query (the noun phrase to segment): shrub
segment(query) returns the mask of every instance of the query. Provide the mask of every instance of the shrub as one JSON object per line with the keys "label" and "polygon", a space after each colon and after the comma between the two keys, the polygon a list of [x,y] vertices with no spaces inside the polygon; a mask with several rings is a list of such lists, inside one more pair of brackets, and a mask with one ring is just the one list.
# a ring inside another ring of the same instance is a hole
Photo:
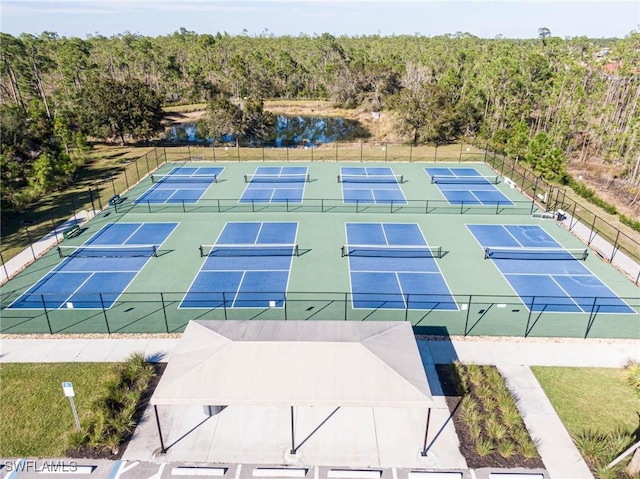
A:
{"label": "shrub", "polygon": [[516,446],[512,441],[508,440],[503,440],[498,442],[497,448],[498,452],[502,457],[509,458],[515,454]]}
{"label": "shrub", "polygon": [[622,223],[628,226],[634,230],[640,232],[640,221],[635,220],[623,214],[619,214],[619,218]]}
{"label": "shrub", "polygon": [[640,394],[640,362],[631,361],[625,366],[625,370],[627,375],[627,380],[628,384]]}
{"label": "shrub", "polygon": [[117,454],[119,446],[125,437],[132,432],[135,425],[134,418],[140,399],[149,386],[151,380],[155,374],[153,366],[147,363],[142,353],[133,353],[126,362],[117,366],[111,376],[105,381],[103,393],[92,404],[92,413],[81,432],[70,433],[67,438],[68,447],[76,449],[85,444],[96,449],[107,449],[113,454]]}
{"label": "shrub", "polygon": [[489,440],[484,439],[480,439],[476,444],[476,451],[478,455],[483,457],[489,455],[493,452],[494,448],[494,444]]}

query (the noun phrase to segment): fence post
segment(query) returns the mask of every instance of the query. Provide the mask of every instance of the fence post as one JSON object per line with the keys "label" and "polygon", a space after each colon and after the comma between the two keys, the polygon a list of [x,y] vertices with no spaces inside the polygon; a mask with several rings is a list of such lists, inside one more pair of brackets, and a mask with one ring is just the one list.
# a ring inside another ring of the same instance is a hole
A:
{"label": "fence post", "polygon": [[336,151],[335,156],[336,160],[334,161],[338,162],[338,143],[336,140]]}
{"label": "fence post", "polygon": [[488,142],[487,142],[485,147],[484,156],[484,163],[486,163],[487,159],[488,146]]}
{"label": "fence post", "polygon": [[216,162],[215,147],[215,139],[212,143],[212,147],[213,161]]}
{"label": "fence post", "polygon": [[99,296],[102,310],[106,324],[108,334],[110,335],[111,333],[108,321],[108,316],[107,318],[106,310],[104,304],[102,293],[99,293]]}
{"label": "fence post", "polygon": [[147,200],[148,210],[149,213],[153,212],[151,211],[150,200]]}
{"label": "fence post", "polygon": [[413,143],[411,143],[410,146],[410,157],[409,159],[411,164],[412,160],[412,155]]}
{"label": "fence post", "polygon": [[466,316],[465,323],[464,332],[464,336],[467,336],[468,332],[468,324],[471,306],[472,300],[472,295],[469,295],[469,299],[468,299]]}
{"label": "fence post", "polygon": [[524,337],[528,337],[530,321],[533,310],[535,300],[535,296],[532,296],[531,304],[529,308],[529,310],[526,327]]}
{"label": "fence post", "polygon": [[3,268],[5,273],[5,276],[8,282],[9,279],[9,276],[5,261],[4,260],[4,259],[1,252],[0,253],[0,260],[2,263]]}
{"label": "fence post", "polygon": [[264,164],[265,160],[265,154],[264,143],[261,148],[262,152],[262,161]]}
{"label": "fence post", "polygon": [[463,144],[461,141],[459,156],[459,163],[461,163],[461,160],[463,148]]}
{"label": "fence post", "polygon": [[388,144],[386,141],[385,143],[384,149],[385,153],[385,160],[384,158],[385,163],[387,162],[388,148]]}
{"label": "fence post", "polygon": [[[92,210],[95,211],[96,208],[95,207],[93,195],[91,187],[89,187],[88,192],[90,197],[90,201],[92,206]],[[52,219],[53,221],[53,218]]]}
{"label": "fence post", "polygon": [[236,145],[237,157],[239,163],[240,161],[240,147],[238,142],[237,141]]}
{"label": "fence post", "polygon": [[112,184],[113,194],[114,195],[118,194],[117,193],[115,185],[115,182],[112,174],[110,178]]}
{"label": "fence post", "polygon": [[137,179],[138,183],[140,180],[140,175],[139,171],[138,162],[139,158],[134,161],[135,170],[136,169]]}
{"label": "fence post", "polygon": [[405,303],[405,317],[404,322],[408,321],[409,300],[410,295],[411,294],[407,294],[406,296]]}
{"label": "fence post", "polygon": [[149,163],[148,155],[148,151],[145,155],[145,160],[147,167],[147,173],[150,173],[151,171]]}
{"label": "fence post", "polygon": [[189,162],[191,162],[191,157],[190,146],[191,145],[187,144],[188,152]]}
{"label": "fence post", "polygon": [[435,147],[434,158],[434,162],[437,162],[437,152],[438,146],[436,143]]}
{"label": "fence post", "polygon": [[154,150],[154,151],[156,166],[157,169],[159,167],[158,158],[158,152],[156,147]]}
{"label": "fence post", "polygon": [[360,160],[362,163],[363,159],[363,143],[361,140],[360,145]]}
{"label": "fence post", "polygon": [[130,188],[128,179],[127,174],[127,170],[125,167],[123,171],[126,185],[126,190],[128,191]]}
{"label": "fence post", "polygon": [[166,329],[166,332],[169,333],[168,321],[167,319],[166,308],[163,294],[164,293],[160,292],[160,296],[163,313],[164,320]]}
{"label": "fence post", "polygon": [[288,320],[287,315],[287,300],[286,295],[285,293],[284,300],[284,305],[283,303],[284,309],[284,320],[286,321]]}
{"label": "fence post", "polygon": [[225,292],[223,290],[222,295],[223,303],[224,319],[226,320],[228,319],[227,316],[226,297]]}
{"label": "fence post", "polygon": [[29,231],[27,227],[25,227],[25,230],[30,247],[34,260],[38,259],[36,257],[35,250],[34,250],[31,238]]}
{"label": "fence post", "polygon": [[45,316],[48,326],[48,328],[50,332],[50,334],[53,334],[49,316],[48,313],[45,300],[44,298],[44,294],[40,294]]}
{"label": "fence post", "polygon": [[611,255],[609,261],[612,262],[614,257],[617,252],[618,248],[618,242],[620,234],[620,230],[617,230],[616,238],[615,238]]}
{"label": "fence post", "polygon": [[344,320],[347,321],[348,302],[348,293],[344,293]]}

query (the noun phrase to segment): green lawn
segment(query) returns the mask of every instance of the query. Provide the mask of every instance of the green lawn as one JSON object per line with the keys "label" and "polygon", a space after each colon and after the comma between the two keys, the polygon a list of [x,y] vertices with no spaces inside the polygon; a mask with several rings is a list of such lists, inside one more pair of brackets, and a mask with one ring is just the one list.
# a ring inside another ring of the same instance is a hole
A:
{"label": "green lawn", "polygon": [[72,381],[76,395],[75,402],[81,422],[88,416],[90,403],[104,390],[104,384],[112,375],[115,365],[107,363],[47,363],[43,364],[3,364],[0,368],[0,457],[21,457],[28,456],[49,457],[62,455],[66,448],[65,435],[75,427],[69,401],[63,394],[61,383],[65,381]]}
{"label": "green lawn", "polygon": [[638,427],[638,412],[640,412],[640,399],[626,382],[626,374],[623,369],[595,368],[541,367],[532,367],[533,372],[568,430],[575,435],[586,428],[597,429],[603,432],[620,427],[633,431]]}
{"label": "green lawn", "polygon": [[606,467],[609,463],[639,439],[640,431],[638,420],[640,409],[640,397],[626,381],[626,372],[622,369],[592,368],[532,367],[534,373],[575,443],[597,478],[602,479],[624,478],[628,477],[623,471],[628,459],[612,469]]}

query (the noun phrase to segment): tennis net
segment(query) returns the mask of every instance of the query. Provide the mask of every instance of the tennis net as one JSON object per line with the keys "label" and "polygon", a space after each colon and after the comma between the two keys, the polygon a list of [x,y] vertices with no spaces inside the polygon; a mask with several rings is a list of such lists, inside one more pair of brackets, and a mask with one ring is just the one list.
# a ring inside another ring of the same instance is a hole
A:
{"label": "tennis net", "polygon": [[61,245],[57,246],[58,253],[61,258],[70,257],[148,257],[157,256],[158,246],[149,244],[151,245],[87,245],[73,246]]}
{"label": "tennis net", "polygon": [[301,182],[309,182],[310,178],[309,174],[284,174],[280,175],[272,174],[245,174],[244,177],[245,183],[278,183]]}
{"label": "tennis net", "polygon": [[200,245],[199,248],[201,257],[207,257],[211,256],[218,257],[262,256],[299,256],[299,246],[296,244],[216,244],[214,245]]}
{"label": "tennis net", "polygon": [[337,178],[339,183],[403,183],[404,181],[403,175],[362,175],[340,174]]}
{"label": "tennis net", "polygon": [[217,182],[217,175],[188,175],[174,174],[160,175],[153,174],[151,177],[152,183],[213,183]]}
{"label": "tennis net", "polygon": [[485,259],[503,259],[526,260],[586,260],[588,253],[588,248],[567,249],[563,248],[532,248],[488,247],[484,249],[485,255]]}
{"label": "tennis net", "polygon": [[500,181],[500,176],[455,176],[439,175],[435,175],[431,177],[431,183],[450,184],[498,184]]}
{"label": "tennis net", "polygon": [[425,245],[355,245],[351,244],[341,246],[341,253],[342,257],[349,256],[378,257],[409,258],[441,258],[443,254],[441,246],[436,247],[432,247]]}

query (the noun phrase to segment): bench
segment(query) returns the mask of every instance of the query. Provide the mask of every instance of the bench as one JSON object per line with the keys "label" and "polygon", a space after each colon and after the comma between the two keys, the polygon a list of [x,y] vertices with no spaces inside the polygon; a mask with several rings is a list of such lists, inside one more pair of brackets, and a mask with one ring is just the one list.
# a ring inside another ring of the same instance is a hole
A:
{"label": "bench", "polygon": [[64,239],[68,239],[73,237],[79,235],[82,231],[79,225],[75,223],[75,225],[68,229],[63,232],[63,237]]}
{"label": "bench", "polygon": [[124,201],[123,200],[120,196],[121,195],[116,194],[109,199],[108,202],[109,205],[112,206],[116,205]]}

